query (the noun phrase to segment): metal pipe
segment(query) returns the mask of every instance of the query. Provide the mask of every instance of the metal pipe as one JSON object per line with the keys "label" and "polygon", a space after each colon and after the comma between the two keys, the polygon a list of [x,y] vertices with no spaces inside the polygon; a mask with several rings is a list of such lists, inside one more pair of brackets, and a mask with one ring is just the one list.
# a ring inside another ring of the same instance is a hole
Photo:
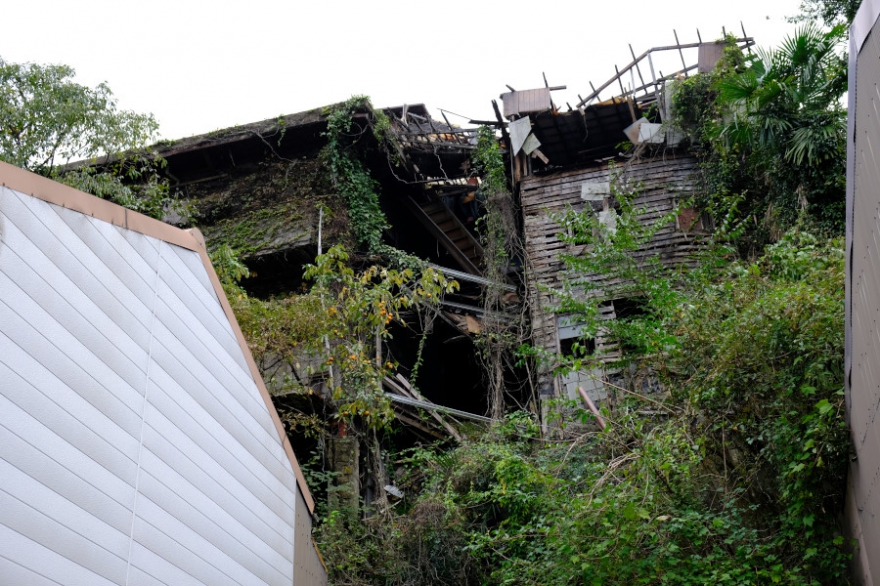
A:
{"label": "metal pipe", "polygon": [[323,210],[323,206],[319,206],[319,223],[318,227],[317,248],[317,254],[320,255],[322,254],[322,230]]}

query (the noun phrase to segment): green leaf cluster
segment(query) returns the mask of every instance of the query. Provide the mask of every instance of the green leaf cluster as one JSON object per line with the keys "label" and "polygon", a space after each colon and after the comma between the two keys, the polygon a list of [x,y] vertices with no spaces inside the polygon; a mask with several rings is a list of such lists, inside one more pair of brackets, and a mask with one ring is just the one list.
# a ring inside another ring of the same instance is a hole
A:
{"label": "green leaf cluster", "polygon": [[[370,128],[366,121],[363,127],[358,127],[353,118],[354,114],[361,110],[373,112],[369,100],[364,96],[355,96],[344,103],[332,109],[327,118],[327,129],[324,134],[327,140],[323,153],[330,170],[332,179],[340,194],[347,203],[350,220],[357,244],[369,252],[378,252],[382,246],[382,232],[389,227],[379,203],[378,184],[359,155],[357,144],[360,137]],[[379,120],[379,131],[383,133],[387,131],[388,118],[383,116]]]}
{"label": "green leaf cluster", "polygon": [[437,307],[443,295],[458,289],[458,284],[445,278],[441,272],[431,268],[416,272],[409,268],[397,270],[375,265],[358,272],[351,268],[348,254],[342,246],[335,246],[305,267],[304,278],[315,283],[309,291],[282,298],[263,300],[249,296],[236,282],[248,275],[247,269],[229,246],[220,246],[212,255],[212,261],[267,386],[276,394],[301,393],[313,396],[317,391],[308,382],[324,378],[330,387],[325,399],[332,409],[335,418],[366,429],[386,428],[395,416],[382,384],[384,377],[393,375],[398,366],[392,357],[382,356],[381,347],[390,338],[392,323],[406,327],[402,313]]}
{"label": "green leaf cluster", "polygon": [[839,101],[846,90],[846,63],[840,47],[846,31],[840,26],[825,33],[813,24],[802,25],[775,50],[758,50],[745,56],[730,39],[716,70],[677,81],[673,101],[674,125],[685,131],[702,161],[705,192],[698,204],[716,218],[730,220],[722,228],[752,253],[774,240],[803,217],[812,222],[816,230],[826,234],[842,234],[845,199],[845,153],[846,113]]}
{"label": "green leaf cluster", "polygon": [[[178,214],[181,222],[187,222],[191,211],[170,192],[167,182],[159,173],[165,161],[147,155],[144,150],[156,137],[159,125],[153,116],[119,109],[110,88],[103,83],[91,88],[74,82],[75,72],[70,66],[11,63],[0,58],[0,160],[26,169],[156,218],[161,218],[170,212]],[[84,161],[75,169],[63,169],[64,165],[73,161]],[[101,155],[107,158],[98,166],[93,165]]]}

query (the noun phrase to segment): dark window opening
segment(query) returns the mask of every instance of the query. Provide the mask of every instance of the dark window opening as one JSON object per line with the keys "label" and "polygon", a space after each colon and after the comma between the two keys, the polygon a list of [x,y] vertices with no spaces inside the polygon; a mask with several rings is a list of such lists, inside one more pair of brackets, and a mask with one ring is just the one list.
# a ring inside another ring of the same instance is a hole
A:
{"label": "dark window opening", "polygon": [[560,340],[560,353],[566,356],[587,356],[595,353],[596,347],[596,341],[592,338],[585,339],[577,337],[573,337]]}
{"label": "dark window opening", "polygon": [[249,259],[244,261],[251,272],[251,276],[241,281],[241,285],[249,295],[262,299],[267,299],[274,296],[286,296],[293,292],[302,292],[304,287],[303,276],[304,265],[314,262],[316,249],[309,247],[304,247],[299,249],[272,253]]}
{"label": "dark window opening", "polygon": [[612,301],[616,319],[625,319],[635,317],[644,316],[648,314],[647,301],[644,297],[635,297],[631,298],[620,298]]}

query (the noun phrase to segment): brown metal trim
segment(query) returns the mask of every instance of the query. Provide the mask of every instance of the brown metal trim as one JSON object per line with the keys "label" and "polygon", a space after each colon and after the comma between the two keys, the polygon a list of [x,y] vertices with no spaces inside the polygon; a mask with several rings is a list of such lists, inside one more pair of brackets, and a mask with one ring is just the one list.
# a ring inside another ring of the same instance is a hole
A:
{"label": "brown metal trim", "polygon": [[39,199],[160,240],[198,253],[244,355],[252,376],[272,418],[284,449],[290,461],[300,491],[310,512],[314,513],[314,502],[283,426],[249,348],[208,256],[204,238],[198,229],[183,230],[110,202],[6,163],[0,161],[0,185]]}
{"label": "brown metal trim", "polygon": [[197,228],[186,231],[197,243],[197,247],[192,249],[198,252],[215,291],[246,359],[248,366],[272,418],[292,466],[299,487],[310,513],[313,513],[315,504],[284,428],[250,350],[210,260],[203,235]]}
{"label": "brown metal trim", "polygon": [[192,250],[196,250],[192,241],[185,231],[160,221],[132,211],[113,203],[77,190],[73,188],[0,161],[0,184],[50,203],[61,206],[133,231],[146,235]]}

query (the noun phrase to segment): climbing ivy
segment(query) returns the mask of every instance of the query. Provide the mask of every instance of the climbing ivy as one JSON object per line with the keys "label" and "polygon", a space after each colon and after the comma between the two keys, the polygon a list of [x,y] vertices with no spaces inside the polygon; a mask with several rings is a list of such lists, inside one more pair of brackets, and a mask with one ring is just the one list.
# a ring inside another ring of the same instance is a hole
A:
{"label": "climbing ivy", "polygon": [[[357,244],[369,252],[377,252],[382,244],[382,232],[389,227],[379,203],[378,183],[370,174],[358,151],[358,139],[369,129],[370,123],[366,121],[362,127],[355,124],[354,115],[360,111],[373,112],[369,99],[364,96],[355,96],[344,103],[333,108],[327,118],[327,129],[324,134],[327,140],[323,155],[329,166],[332,179],[337,189],[348,205],[350,220]],[[386,126],[380,122],[377,127],[381,133]]]}

